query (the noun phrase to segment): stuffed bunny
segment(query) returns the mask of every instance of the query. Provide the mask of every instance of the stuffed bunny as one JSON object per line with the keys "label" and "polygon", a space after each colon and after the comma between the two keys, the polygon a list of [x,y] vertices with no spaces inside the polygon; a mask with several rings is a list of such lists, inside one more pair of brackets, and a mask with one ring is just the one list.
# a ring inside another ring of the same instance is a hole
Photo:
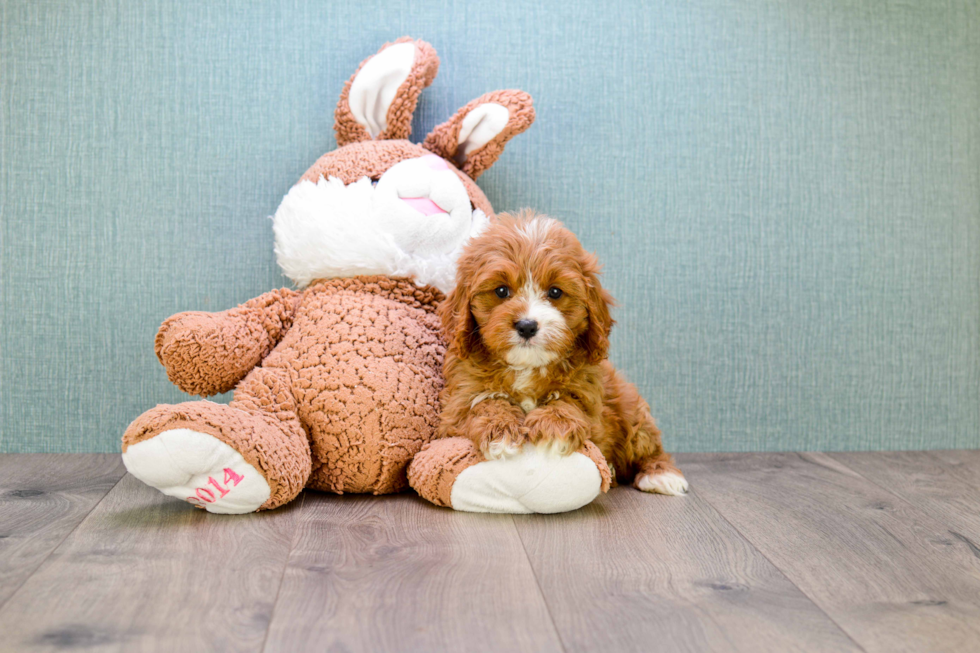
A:
{"label": "stuffed bunny", "polygon": [[157,333],[154,350],[172,382],[187,393],[205,397],[235,389],[234,400],[226,405],[204,400],[157,406],[137,418],[122,436],[123,461],[131,474],[162,492],[215,513],[242,513],[275,508],[293,500],[304,487],[338,493],[392,493],[408,487],[407,466],[426,444],[432,444],[413,469],[416,489],[432,502],[461,509],[515,512],[554,512],[581,507],[609,485],[608,467],[594,446],[561,459],[534,454],[507,461],[485,461],[469,442],[449,439],[435,443],[445,346],[435,308],[455,283],[455,261],[466,242],[494,218],[492,207],[474,180],[497,160],[508,140],[527,129],[535,118],[530,96],[516,89],[489,93],[469,103],[417,145],[407,140],[419,95],[436,77],[439,60],[430,44],[405,37],[388,44],[362,63],[343,89],[334,117],[338,148],[320,158],[284,198],[273,219],[277,262],[299,290],[275,289],[224,313],[184,312],[166,319]]}

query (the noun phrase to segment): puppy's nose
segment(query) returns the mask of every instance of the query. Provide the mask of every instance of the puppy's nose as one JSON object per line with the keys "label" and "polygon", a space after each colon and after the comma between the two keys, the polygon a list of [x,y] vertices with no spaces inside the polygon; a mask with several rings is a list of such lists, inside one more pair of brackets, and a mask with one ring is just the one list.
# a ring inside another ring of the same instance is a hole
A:
{"label": "puppy's nose", "polygon": [[519,335],[526,340],[528,340],[536,334],[538,330],[538,325],[537,321],[528,319],[523,319],[516,322],[515,328]]}

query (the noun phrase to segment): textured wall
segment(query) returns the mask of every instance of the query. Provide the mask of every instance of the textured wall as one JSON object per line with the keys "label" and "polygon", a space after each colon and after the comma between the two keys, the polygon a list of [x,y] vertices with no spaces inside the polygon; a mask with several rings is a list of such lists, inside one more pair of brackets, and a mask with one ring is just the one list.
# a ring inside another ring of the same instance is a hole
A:
{"label": "textured wall", "polygon": [[607,284],[620,301],[613,355],[646,394],[675,450],[942,448],[980,446],[980,7],[977,2],[916,3],[873,0],[617,3],[614,11],[583,0],[474,2],[445,0],[409,10],[382,3],[108,1],[99,2],[0,1],[0,451],[114,451],[126,423],[154,403],[181,400],[152,353],[158,322],[177,310],[222,310],[285,283],[274,264],[270,215],[287,189],[320,154],[333,148],[332,111],[344,80],[380,43],[405,33],[428,39],[443,57],[440,76],[423,97],[414,131],[419,137],[471,98],[498,87],[521,87],[535,96],[539,120],[480,181],[498,209],[533,206],[563,218],[606,263]]}

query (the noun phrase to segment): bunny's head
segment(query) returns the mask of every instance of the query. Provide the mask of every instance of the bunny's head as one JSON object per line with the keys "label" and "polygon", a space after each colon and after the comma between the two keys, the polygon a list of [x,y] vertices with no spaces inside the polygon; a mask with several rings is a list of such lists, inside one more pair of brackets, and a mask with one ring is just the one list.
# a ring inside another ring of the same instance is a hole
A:
{"label": "bunny's head", "polygon": [[364,61],[344,87],[334,116],[338,149],[323,155],[285,197],[273,218],[277,259],[285,274],[302,288],[317,279],[377,274],[414,278],[419,285],[430,284],[447,293],[454,284],[456,258],[469,238],[479,233],[493,216],[492,206],[474,180],[495,162],[510,139],[528,128],[535,118],[530,96],[522,91],[506,90],[487,93],[463,107],[448,121],[436,127],[420,144],[410,143],[411,121],[421,91],[433,82],[440,62],[433,47],[424,41],[404,37],[382,47],[378,53]]}

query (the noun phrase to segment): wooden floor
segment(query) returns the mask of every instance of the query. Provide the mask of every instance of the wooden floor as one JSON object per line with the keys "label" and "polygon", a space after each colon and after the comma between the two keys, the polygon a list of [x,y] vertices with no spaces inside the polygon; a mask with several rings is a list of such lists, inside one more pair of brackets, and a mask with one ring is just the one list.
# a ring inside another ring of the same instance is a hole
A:
{"label": "wooden floor", "polygon": [[677,456],[693,487],[687,498],[666,498],[619,487],[579,512],[554,516],[472,515],[436,508],[409,494],[381,498],[307,493],[283,510],[237,517],[210,515],[163,496],[126,475],[118,455],[0,455],[0,650],[327,651],[862,651],[980,651],[980,451],[918,453],[778,454],[691,454]]}

